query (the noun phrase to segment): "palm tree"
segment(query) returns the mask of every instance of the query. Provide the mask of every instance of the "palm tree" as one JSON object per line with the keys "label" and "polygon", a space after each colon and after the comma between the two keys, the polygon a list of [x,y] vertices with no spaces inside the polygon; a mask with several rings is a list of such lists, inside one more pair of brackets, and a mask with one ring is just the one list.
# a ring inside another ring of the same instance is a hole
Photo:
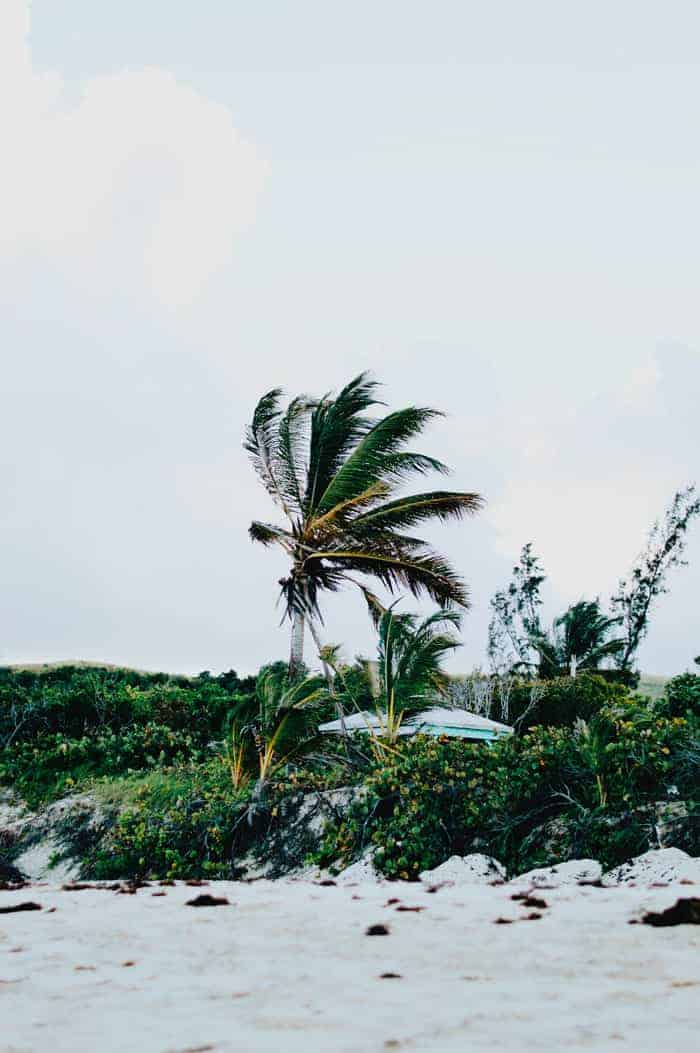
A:
{"label": "palm tree", "polygon": [[544,679],[569,673],[574,677],[577,670],[597,670],[604,659],[617,657],[625,645],[622,639],[609,637],[615,626],[620,625],[621,619],[606,617],[601,611],[598,601],[587,601],[581,600],[569,608],[565,613],[555,620],[552,635],[532,634],[529,638],[531,645],[539,654],[539,672]]}
{"label": "palm tree", "polygon": [[253,521],[249,532],[253,541],[280,547],[290,560],[290,570],[279,582],[292,626],[290,676],[301,665],[303,651],[304,626],[308,623],[320,651],[315,622],[321,620],[320,599],[323,592],[334,592],[350,582],[371,597],[367,584],[352,575],[378,580],[391,591],[402,585],[416,595],[425,593],[442,607],[468,605],[466,585],[447,560],[420,539],[401,532],[427,520],[457,518],[480,509],[483,500],[475,493],[434,491],[399,497],[396,492],[409,477],[430,471],[447,472],[446,466],[436,459],[404,449],[439,414],[436,410],[411,406],[376,419],[366,412],[378,404],[377,385],[364,373],[352,380],[337,396],[326,395],[318,399],[296,397],[282,410],[280,388],[269,392],[258,403],[244,443],[263,485],[287,520],[285,525]]}
{"label": "palm tree", "polygon": [[323,678],[310,677],[289,682],[285,670],[272,666],[262,670],[257,679],[255,696],[243,697],[232,710],[226,756],[235,789],[246,784],[254,770],[257,777],[257,788],[261,788],[278,768],[293,758],[308,753],[316,741],[318,721],[330,699]]}
{"label": "palm tree", "polygon": [[419,711],[438,693],[444,693],[450,679],[441,666],[446,655],[460,646],[460,641],[450,632],[450,628],[459,629],[461,618],[456,611],[437,611],[420,622],[414,614],[395,614],[393,608],[389,608],[378,619],[378,665],[380,688],[378,714],[383,738],[393,745],[398,737],[403,719]]}

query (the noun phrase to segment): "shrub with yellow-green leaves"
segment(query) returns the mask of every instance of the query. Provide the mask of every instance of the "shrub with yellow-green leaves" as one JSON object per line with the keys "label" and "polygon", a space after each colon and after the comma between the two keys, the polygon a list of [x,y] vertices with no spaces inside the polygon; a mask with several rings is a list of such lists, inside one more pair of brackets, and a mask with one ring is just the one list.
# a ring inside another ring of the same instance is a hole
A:
{"label": "shrub with yellow-green leaves", "polygon": [[136,791],[134,801],[121,815],[108,837],[100,846],[93,859],[86,862],[86,871],[93,877],[106,879],[127,877],[143,879],[192,878],[225,878],[231,875],[232,848],[236,825],[245,806],[245,797],[233,790],[229,774],[219,757],[206,764],[183,766],[165,771],[144,780],[142,787]]}
{"label": "shrub with yellow-green leaves", "polygon": [[149,722],[142,725],[132,725],[116,730],[108,726],[75,739],[59,733],[41,734],[29,741],[21,741],[0,753],[0,782],[10,783],[30,804],[36,804],[46,797],[55,797],[81,786],[92,777],[118,775],[126,776],[136,771],[146,771],[187,760],[200,760],[207,756],[208,751],[200,735],[194,731],[172,728],[165,725]]}
{"label": "shrub with yellow-green leaves", "polygon": [[402,744],[368,775],[364,782],[366,796],[351,812],[348,818],[328,833],[319,855],[319,862],[330,863],[339,858],[349,860],[370,843],[375,848],[377,865],[388,878],[413,879],[422,870],[436,865],[452,854],[466,850],[468,838],[485,822],[486,814],[506,773],[500,767],[500,753],[480,746],[452,740],[419,737]]}
{"label": "shrub with yellow-green leaves", "polygon": [[390,759],[377,764],[364,780],[366,795],[346,819],[327,831],[318,862],[350,861],[371,845],[377,867],[389,878],[411,879],[453,855],[478,850],[493,854],[515,871],[579,855],[581,848],[610,865],[645,847],[650,828],[649,812],[655,801],[679,796],[688,802],[691,814],[697,810],[700,767],[700,747],[697,722],[665,716],[636,699],[601,709],[589,723],[579,722],[573,727],[534,727],[526,734],[487,746],[457,740],[416,738],[399,744]]}

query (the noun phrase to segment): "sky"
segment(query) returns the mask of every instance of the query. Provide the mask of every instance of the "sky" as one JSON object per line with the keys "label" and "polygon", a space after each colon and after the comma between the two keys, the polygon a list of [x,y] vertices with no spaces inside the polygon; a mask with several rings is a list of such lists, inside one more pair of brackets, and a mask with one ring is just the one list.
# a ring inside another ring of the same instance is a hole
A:
{"label": "sky", "polygon": [[[287,652],[288,631],[275,604],[284,562],[246,537],[251,518],[274,518],[240,445],[257,397],[272,387],[321,395],[367,368],[383,383],[388,405],[427,404],[447,413],[427,434],[423,449],[449,461],[454,489],[478,490],[488,502],[478,518],[430,532],[471,584],[472,602],[454,669],[485,665],[489,598],[506,582],[523,543],[532,541],[548,572],[545,617],[549,620],[581,596],[606,601],[677,488],[700,477],[700,313],[700,66],[696,63],[700,10],[694,2],[511,0],[386,0],[345,4],[316,0],[120,0],[119,5],[80,0],[4,0],[0,10],[0,321],[3,391],[0,419],[0,662],[89,659],[184,672],[230,669],[246,673]],[[679,673],[699,654],[700,532],[689,536],[688,567],[675,572],[638,657],[647,673]],[[372,631],[357,595],[330,599],[322,635],[352,655],[373,653]]]}

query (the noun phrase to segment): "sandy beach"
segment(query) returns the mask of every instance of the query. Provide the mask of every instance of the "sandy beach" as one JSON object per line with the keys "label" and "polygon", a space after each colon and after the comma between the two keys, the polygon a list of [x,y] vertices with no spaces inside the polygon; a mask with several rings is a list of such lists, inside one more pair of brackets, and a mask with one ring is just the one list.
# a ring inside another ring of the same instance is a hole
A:
{"label": "sandy beach", "polygon": [[[402,1049],[415,1051],[546,1050],[681,1050],[694,1048],[700,1021],[700,928],[696,925],[656,928],[637,922],[646,910],[660,911],[697,891],[689,886],[604,888],[571,886],[533,892],[545,907],[512,898],[517,885],[444,887],[433,893],[414,884],[323,886],[308,882],[216,882],[201,888],[145,886],[132,895],[104,889],[69,891],[40,884],[0,894],[0,909],[33,900],[42,910],[0,914],[0,1053],[174,1053],[296,1050],[341,1053]],[[201,894],[227,898],[230,905],[194,908],[186,902]],[[367,935],[370,926],[386,927],[387,935]]]}

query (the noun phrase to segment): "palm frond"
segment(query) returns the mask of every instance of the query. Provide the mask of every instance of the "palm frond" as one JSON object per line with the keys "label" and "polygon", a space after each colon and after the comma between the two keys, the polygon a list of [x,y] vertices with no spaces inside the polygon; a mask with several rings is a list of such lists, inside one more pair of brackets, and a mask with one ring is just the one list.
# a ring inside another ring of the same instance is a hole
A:
{"label": "palm frond", "polygon": [[593,669],[597,669],[601,662],[606,658],[614,658],[620,654],[624,648],[625,644],[624,640],[618,639],[612,639],[596,647],[592,647],[587,653],[582,663],[582,667],[588,667]]}
{"label": "palm frond", "polygon": [[244,446],[250,457],[256,471],[266,489],[276,502],[284,507],[279,481],[276,474],[276,464],[279,438],[278,426],[281,415],[279,403],[283,393],[279,387],[270,391],[260,399],[255,409],[251,423],[246,430]]}
{"label": "palm frond", "polygon": [[460,641],[448,630],[460,626],[460,616],[454,612],[438,612],[419,623],[415,614],[396,613],[393,606],[382,615],[379,623],[378,660],[381,687],[387,715],[387,727],[397,731],[403,715],[417,710],[437,691],[443,691],[448,679],[442,665],[445,656],[460,646]]}
{"label": "palm frond", "polygon": [[380,404],[375,394],[379,385],[371,379],[367,372],[363,372],[352,380],[335,398],[327,396],[319,401],[311,417],[310,448],[308,480],[306,499],[306,512],[310,515],[316,511],[319,497],[323,494],[351,451],[366,432],[371,428],[373,421],[362,414],[372,406]]}
{"label": "palm frond", "polygon": [[467,589],[465,583],[446,559],[426,546],[416,551],[396,555],[367,546],[363,548],[317,552],[308,562],[309,572],[313,574],[317,560],[326,560],[335,566],[357,571],[375,577],[392,591],[400,586],[406,587],[413,595],[418,596],[424,593],[442,607],[456,605],[466,608],[469,604]]}
{"label": "palm frond", "polygon": [[290,682],[285,673],[275,668],[268,668],[259,675],[256,685],[256,697],[259,723],[266,732],[275,727],[282,716],[291,711],[307,710],[327,700],[327,689],[324,678],[317,676],[308,677],[302,680]]}
{"label": "palm frond", "polygon": [[573,660],[580,669],[596,670],[605,658],[614,658],[621,653],[625,645],[623,640],[610,637],[611,632],[619,623],[619,619],[605,616],[601,611],[598,601],[581,600],[571,606],[560,616],[556,618],[550,636],[542,632],[529,634],[530,645],[539,655],[541,676],[556,676],[569,669]]}
{"label": "palm frond", "polygon": [[425,475],[431,472],[446,475],[451,473],[449,467],[438,459],[425,455],[408,452],[399,452],[384,458],[383,478],[391,481],[394,485],[413,475]]}
{"label": "palm frond", "polygon": [[365,599],[370,617],[375,628],[378,629],[382,618],[387,609],[373,592],[361,583],[357,583]]}
{"label": "palm frond", "polygon": [[346,524],[350,520],[355,523],[361,520],[363,510],[371,506],[389,493],[389,487],[384,482],[375,482],[359,494],[335,505],[327,512],[320,516],[310,518],[307,523],[305,534],[318,537],[330,527]]}
{"label": "palm frond", "polygon": [[294,535],[289,531],[274,524],[265,523],[258,521],[253,521],[250,526],[248,532],[251,540],[261,543],[265,546],[269,546],[277,543],[291,550],[294,543]]}
{"label": "palm frond", "polygon": [[440,465],[435,459],[401,452],[401,447],[424,429],[429,422],[442,415],[438,411],[428,408],[411,407],[389,414],[374,424],[360,440],[329,483],[316,505],[317,513],[322,514],[337,504],[354,497],[375,482],[398,478],[407,473],[430,470]]}
{"label": "palm frond", "polygon": [[473,514],[483,507],[483,500],[478,494],[440,491],[431,492],[407,496],[387,503],[355,517],[353,521],[354,527],[363,526],[374,528],[391,529],[407,527],[429,519],[460,519],[467,514]]}
{"label": "palm frond", "polygon": [[299,396],[291,401],[285,413],[281,416],[278,426],[278,440],[276,452],[277,469],[275,474],[282,492],[288,505],[292,507],[296,514],[301,518],[304,500],[306,467],[304,460],[303,446],[307,441],[309,415],[315,405],[314,401],[305,396]]}
{"label": "palm frond", "polygon": [[397,679],[413,686],[403,703],[408,704],[411,698],[418,699],[435,690],[444,691],[448,681],[447,675],[442,671],[442,660],[461,645],[460,641],[448,630],[461,628],[461,615],[455,611],[438,611],[424,620],[415,630],[412,635],[411,646],[404,651],[397,672]]}

